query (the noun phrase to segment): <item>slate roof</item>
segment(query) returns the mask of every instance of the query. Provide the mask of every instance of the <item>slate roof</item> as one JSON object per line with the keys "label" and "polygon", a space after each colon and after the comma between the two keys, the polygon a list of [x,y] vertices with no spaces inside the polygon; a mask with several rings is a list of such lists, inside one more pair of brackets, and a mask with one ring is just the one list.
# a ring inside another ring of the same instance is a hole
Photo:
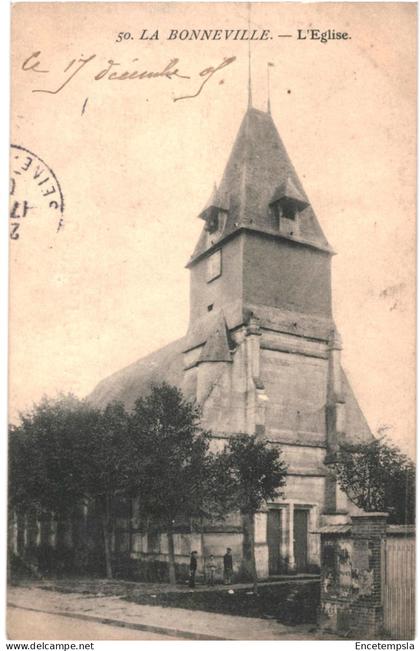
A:
{"label": "slate roof", "polygon": [[88,397],[89,401],[96,406],[103,408],[107,403],[117,400],[123,402],[127,408],[131,409],[138,398],[145,395],[149,392],[152,385],[165,381],[172,385],[180,387],[183,379],[183,364],[182,353],[184,338],[173,342],[109,376],[99,383]]}
{"label": "slate roof", "polygon": [[[273,197],[279,188],[293,188],[294,195],[298,197],[303,209],[300,213],[300,238],[294,238],[332,252],[320,226],[270,114],[250,107],[243,119],[219,187],[211,199],[228,211],[224,232],[219,241],[243,227],[278,235],[278,229],[274,223],[270,208]],[[195,258],[210,247],[204,229],[191,258]]]}
{"label": "slate roof", "polygon": [[342,387],[346,403],[345,416],[345,428],[346,434],[339,443],[350,443],[354,444],[367,442],[372,440],[372,434],[366,419],[360,407],[346,374],[342,368]]}

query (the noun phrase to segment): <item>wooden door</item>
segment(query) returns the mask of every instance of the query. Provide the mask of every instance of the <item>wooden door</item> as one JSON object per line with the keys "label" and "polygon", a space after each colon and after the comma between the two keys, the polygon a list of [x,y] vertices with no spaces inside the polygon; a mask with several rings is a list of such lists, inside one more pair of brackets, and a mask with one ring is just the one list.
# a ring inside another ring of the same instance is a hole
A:
{"label": "wooden door", "polygon": [[267,527],[267,538],[269,558],[269,575],[280,574],[280,544],[281,522],[281,513],[279,509],[268,510]]}
{"label": "wooden door", "polygon": [[294,509],[294,553],[296,568],[296,572],[305,572],[307,569],[307,550],[308,528],[308,511],[303,509]]}

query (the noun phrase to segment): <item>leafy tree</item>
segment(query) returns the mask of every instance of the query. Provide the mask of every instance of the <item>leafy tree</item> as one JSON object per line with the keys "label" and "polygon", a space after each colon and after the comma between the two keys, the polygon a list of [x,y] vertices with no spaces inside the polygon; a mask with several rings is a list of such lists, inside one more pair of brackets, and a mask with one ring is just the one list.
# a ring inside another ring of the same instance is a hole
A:
{"label": "leafy tree", "polygon": [[72,396],[60,396],[56,401],[45,398],[29,412],[22,415],[20,425],[10,427],[9,450],[9,508],[18,512],[27,512],[34,509],[38,512],[55,512],[61,519],[72,516],[78,505],[96,501],[103,529],[106,572],[108,578],[112,578],[111,549],[111,534],[112,504],[115,497],[127,489],[132,458],[128,433],[128,416],[122,404],[112,403],[102,411]]}
{"label": "leafy tree", "polygon": [[125,495],[130,491],[135,463],[129,435],[129,417],[122,403],[118,402],[112,402],[107,405],[103,411],[96,411],[95,426],[86,435],[86,439],[83,446],[84,462],[80,463],[80,480],[87,496],[95,501],[101,521],[103,536],[106,573],[107,578],[112,578],[113,574],[112,563],[112,533],[115,514],[114,505],[117,498]]}
{"label": "leafy tree", "polygon": [[80,481],[80,459],[76,453],[83,445],[85,435],[93,428],[97,415],[90,408],[71,395],[66,395],[53,400],[45,398],[30,411],[21,415],[19,425],[10,427],[9,446],[9,503],[11,508],[20,511],[35,507],[39,510],[56,511],[63,515],[67,515],[77,501],[85,498],[85,492]]}
{"label": "leafy tree", "polygon": [[140,496],[140,510],[146,516],[155,520],[167,534],[169,558],[169,576],[171,584],[175,584],[174,525],[177,518],[187,518],[200,517],[205,511],[208,481],[211,464],[211,456],[209,452],[209,434],[200,428],[200,412],[196,406],[184,398],[180,390],[163,382],[152,387],[150,394],[137,400],[131,419],[131,430],[132,442],[137,465],[133,484],[135,492]]}
{"label": "leafy tree", "polygon": [[415,464],[394,445],[383,439],[375,439],[371,443],[354,445],[341,445],[338,452],[336,461],[333,465],[339,484],[353,502],[368,513],[376,511],[389,513],[389,523],[415,523]]}
{"label": "leafy tree", "polygon": [[[20,424],[10,427],[9,444],[9,514],[16,516],[21,527],[25,521],[30,531],[37,521],[49,520],[53,514],[58,520],[58,537],[62,534],[64,522],[69,519],[74,524],[76,512],[85,499],[85,494],[80,479],[79,460],[75,452],[83,443],[83,434],[92,426],[92,415],[90,409],[83,405],[72,395],[61,396],[54,400],[44,398],[28,412],[20,415]],[[26,545],[24,563],[33,561],[32,554],[35,550]],[[46,560],[41,547],[36,552],[38,564]],[[78,528],[73,527],[74,535]],[[30,536],[29,543],[34,542]]]}
{"label": "leafy tree", "polygon": [[242,515],[244,530],[244,558],[246,571],[251,575],[254,585],[254,592],[257,593],[258,589],[254,547],[255,543],[255,536],[254,525],[255,515],[266,502],[282,495],[281,489],[286,483],[287,466],[281,458],[281,451],[277,448],[271,446],[267,441],[258,439],[256,435],[249,435],[241,434],[231,438],[223,451],[219,453],[216,461],[213,465],[213,489],[217,495],[223,512],[229,512],[239,510]]}

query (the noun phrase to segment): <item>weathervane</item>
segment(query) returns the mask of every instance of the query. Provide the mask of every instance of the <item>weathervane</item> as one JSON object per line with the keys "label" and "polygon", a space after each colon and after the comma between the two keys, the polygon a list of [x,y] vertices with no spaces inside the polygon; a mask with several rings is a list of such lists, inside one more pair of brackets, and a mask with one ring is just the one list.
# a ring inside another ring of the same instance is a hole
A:
{"label": "weathervane", "polygon": [[274,67],[274,63],[270,62],[267,62],[267,111],[270,115],[271,113],[270,92],[270,67]]}

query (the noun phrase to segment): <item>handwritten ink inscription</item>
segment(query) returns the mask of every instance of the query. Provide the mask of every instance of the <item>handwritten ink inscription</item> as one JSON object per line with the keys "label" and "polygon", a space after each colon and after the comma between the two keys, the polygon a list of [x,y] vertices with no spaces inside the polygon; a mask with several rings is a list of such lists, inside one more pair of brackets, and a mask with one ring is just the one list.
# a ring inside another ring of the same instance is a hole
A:
{"label": "handwritten ink inscription", "polygon": [[[112,59],[108,59],[105,66],[101,65],[96,68],[97,56],[94,52],[91,56],[75,58],[66,63],[61,71],[50,70],[51,64],[46,63],[41,51],[35,51],[23,61],[21,68],[24,72],[36,73],[49,81],[42,87],[38,87],[38,82],[32,93],[43,93],[55,95],[61,92],[78,75],[84,70],[91,70],[94,82],[109,81],[126,81],[154,79],[159,78],[169,80],[178,79],[194,81],[194,77],[181,71],[178,58],[173,58],[164,66],[157,70],[144,69],[138,64],[139,58],[133,58],[128,66]],[[172,98],[174,102],[181,100],[197,97],[213,76],[234,62],[236,57],[226,57],[218,64],[205,67],[196,75],[195,87],[192,92]]]}
{"label": "handwritten ink inscription", "polygon": [[24,147],[12,144],[11,148],[10,203],[9,221],[10,229],[10,238],[17,241],[20,237],[23,223],[29,217],[47,214],[54,217],[54,222],[57,226],[58,232],[63,224],[64,200],[60,185],[53,171],[36,155]]}

